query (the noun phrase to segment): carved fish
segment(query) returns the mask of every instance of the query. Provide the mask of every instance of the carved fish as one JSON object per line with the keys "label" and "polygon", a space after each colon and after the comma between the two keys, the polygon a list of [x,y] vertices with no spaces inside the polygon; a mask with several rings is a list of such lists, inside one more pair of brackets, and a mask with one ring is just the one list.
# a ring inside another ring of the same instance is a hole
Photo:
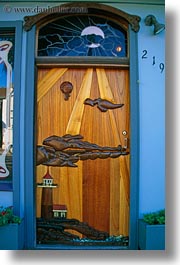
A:
{"label": "carved fish", "polygon": [[55,153],[55,149],[47,146],[48,147],[44,146],[37,146],[37,151],[36,164],[39,165],[55,157],[56,156]]}
{"label": "carved fish", "polygon": [[64,161],[61,165],[61,167],[67,166],[68,167],[77,167],[76,163],[75,165],[71,160],[67,161]]}
{"label": "carved fish", "polygon": [[79,134],[75,135],[67,134],[63,136],[62,136],[65,141],[69,141],[74,140],[83,139],[83,136]]}
{"label": "carved fish", "polygon": [[[69,159],[70,160],[66,159],[62,159],[57,157],[52,159],[51,159],[41,164],[48,166],[61,167],[66,167],[64,166],[69,167],[77,167],[76,163],[75,165],[74,162]],[[77,163],[77,160],[76,161]]]}
{"label": "carved fish", "polygon": [[104,99],[99,98],[92,100],[94,99],[87,98],[84,102],[85,105],[89,105],[93,107],[96,105],[97,105],[97,108],[103,112],[105,112],[109,109],[113,109],[120,108],[125,105],[123,104],[116,104]]}
{"label": "carved fish", "polygon": [[106,151],[120,151],[122,147],[121,146],[115,147],[104,147],[85,141],[81,141],[80,139],[84,138],[80,135],[72,136],[74,135],[68,135],[68,139],[67,137],[66,139],[67,135],[63,136],[62,137],[53,135],[47,138],[43,141],[43,144],[54,148],[57,151],[62,151],[69,148],[83,149],[85,151],[95,150]]}
{"label": "carved fish", "polygon": [[41,164],[49,166],[62,167],[66,166],[67,167],[77,167],[76,163],[80,160],[94,160],[98,158],[101,159],[112,158],[116,158],[122,155],[127,155],[128,153],[125,148],[120,145],[116,147],[101,146],[86,141],[82,141],[83,136],[79,135],[72,135],[68,134],[61,137],[53,135],[47,138],[42,143],[48,146],[37,146],[37,165]]}

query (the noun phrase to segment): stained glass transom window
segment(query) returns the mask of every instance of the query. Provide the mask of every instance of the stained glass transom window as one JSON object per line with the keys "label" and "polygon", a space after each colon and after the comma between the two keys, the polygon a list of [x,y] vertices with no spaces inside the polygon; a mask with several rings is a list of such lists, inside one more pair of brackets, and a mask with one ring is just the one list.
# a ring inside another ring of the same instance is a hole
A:
{"label": "stained glass transom window", "polygon": [[126,32],[121,28],[113,22],[107,19],[99,17],[91,16],[73,16],[59,19],[46,25],[40,29],[38,39],[38,56],[93,56],[126,57],[127,55],[127,39]]}

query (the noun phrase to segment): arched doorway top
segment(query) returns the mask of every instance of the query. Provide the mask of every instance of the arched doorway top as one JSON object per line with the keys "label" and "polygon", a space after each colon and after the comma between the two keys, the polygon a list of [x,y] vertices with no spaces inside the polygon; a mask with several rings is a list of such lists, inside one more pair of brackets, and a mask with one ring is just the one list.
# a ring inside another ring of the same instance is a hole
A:
{"label": "arched doorway top", "polygon": [[33,16],[25,16],[24,19],[24,29],[27,31],[31,30],[31,28],[35,25],[40,28],[42,26],[56,19],[60,18],[64,16],[70,16],[79,14],[83,15],[87,14],[88,15],[98,14],[101,15],[105,15],[114,20],[114,21],[118,21],[121,25],[127,28],[128,24],[132,27],[131,28],[134,32],[138,32],[140,27],[139,23],[141,19],[139,16],[129,14],[123,11],[107,5],[95,3],[80,3],[75,2],[77,3],[72,3],[64,4],[55,7],[49,8],[43,12]]}

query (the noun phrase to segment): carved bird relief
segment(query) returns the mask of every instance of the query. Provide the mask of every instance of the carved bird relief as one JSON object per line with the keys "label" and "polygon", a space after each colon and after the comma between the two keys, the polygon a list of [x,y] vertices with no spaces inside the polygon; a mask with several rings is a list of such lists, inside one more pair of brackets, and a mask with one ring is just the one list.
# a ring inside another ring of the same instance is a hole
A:
{"label": "carved bird relief", "polygon": [[96,105],[97,105],[97,107],[100,111],[105,112],[109,110],[107,109],[113,109],[120,108],[124,106],[124,104],[115,104],[107,100],[99,98],[92,100],[94,99],[87,98],[84,102],[85,105],[89,105],[93,107]]}

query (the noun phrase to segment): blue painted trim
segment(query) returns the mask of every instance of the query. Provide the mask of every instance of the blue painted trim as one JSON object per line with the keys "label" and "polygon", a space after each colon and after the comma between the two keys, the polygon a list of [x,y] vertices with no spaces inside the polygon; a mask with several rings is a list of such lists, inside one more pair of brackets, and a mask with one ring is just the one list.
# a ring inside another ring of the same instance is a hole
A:
{"label": "blue painted trim", "polygon": [[139,96],[138,73],[138,55],[137,38],[137,34],[133,31],[129,29],[130,39],[130,133],[131,137],[130,146],[130,232],[129,230],[130,237],[130,241],[129,248],[133,250],[138,248],[138,225],[139,203]]}
{"label": "blue painted trim", "polygon": [[129,246],[115,246],[111,245],[101,246],[96,245],[92,246],[86,246],[84,245],[80,246],[61,244],[55,244],[57,245],[49,244],[50,245],[42,244],[37,244],[35,247],[36,250],[128,250],[130,249]]}
{"label": "blue painted trim", "polygon": [[0,191],[12,191],[13,190],[13,186],[12,182],[8,183],[7,182],[5,183],[0,183]]}
{"label": "blue painted trim", "polygon": [[35,49],[35,27],[33,27],[32,30],[27,33],[27,42],[26,67],[25,100],[25,107],[24,124],[25,128],[24,135],[24,140],[25,176],[25,249],[33,249],[35,246],[35,224],[36,226],[35,219],[35,204],[34,200],[35,196],[34,177],[35,175],[34,154],[35,154],[34,147],[35,146],[34,141],[34,128],[35,130],[34,121],[34,108],[35,74],[35,59],[34,55]]}
{"label": "blue painted trim", "polygon": [[6,29],[8,30],[10,29],[15,30],[15,46],[14,67],[14,95],[13,126],[13,178],[12,183],[8,184],[5,185],[4,190],[8,191],[13,189],[13,202],[14,210],[15,214],[19,215],[20,213],[20,153],[19,149],[20,143],[20,101],[21,73],[21,59],[22,53],[21,55],[22,47],[22,21],[3,21],[5,22],[0,22],[0,28]]}
{"label": "blue painted trim", "polygon": [[20,147],[19,149],[20,143],[20,106],[21,84],[21,68],[22,46],[22,23],[21,21],[17,21],[12,23],[16,26],[15,41],[15,49],[14,80],[14,110],[13,131],[13,202],[14,210],[15,214],[20,215],[20,207],[21,209],[20,202],[20,191],[21,193],[20,186]]}

